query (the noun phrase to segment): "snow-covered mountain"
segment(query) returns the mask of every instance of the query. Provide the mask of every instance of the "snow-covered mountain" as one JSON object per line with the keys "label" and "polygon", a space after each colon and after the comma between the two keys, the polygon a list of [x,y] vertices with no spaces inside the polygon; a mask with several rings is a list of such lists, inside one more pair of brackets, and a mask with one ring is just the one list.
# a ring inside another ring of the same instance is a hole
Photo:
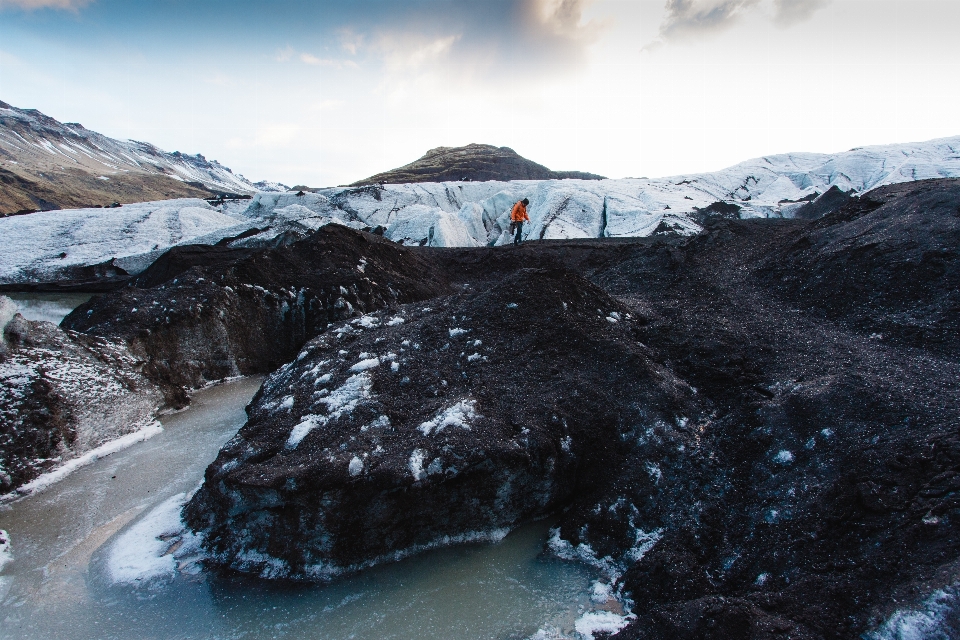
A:
{"label": "snow-covered mountain", "polygon": [[285,187],[268,183],[255,184],[215,161],[209,161],[201,155],[188,155],[178,152],[168,153],[146,142],[116,140],[87,129],[76,123],[62,123],[36,110],[16,108],[0,101],[0,186],[0,212],[10,212],[22,209],[51,209],[120,202],[155,200],[167,197],[210,196],[209,192],[247,194]]}
{"label": "snow-covered mountain", "polygon": [[[175,244],[228,242],[232,246],[264,246],[292,242],[331,222],[375,230],[398,243],[444,247],[502,245],[509,242],[509,210],[518,199],[529,198],[531,222],[523,229],[527,239],[555,239],[642,236],[658,233],[697,234],[705,217],[713,213],[738,217],[794,217],[805,205],[831,190],[862,194],[880,186],[929,178],[960,177],[960,136],[926,142],[860,148],[837,154],[792,153],[753,159],[717,172],[655,179],[446,182],[322,189],[300,195],[290,192],[256,193],[251,200],[229,201],[215,208],[199,200],[143,204],[115,209],[89,209],[72,212],[42,213],[0,219],[0,234],[14,251],[6,251],[0,263],[0,284],[68,279],[76,266],[101,264],[118,257],[130,274],[144,268],[157,254]],[[88,230],[106,233],[95,243],[78,243],[74,223]],[[73,222],[53,223],[67,214]]]}

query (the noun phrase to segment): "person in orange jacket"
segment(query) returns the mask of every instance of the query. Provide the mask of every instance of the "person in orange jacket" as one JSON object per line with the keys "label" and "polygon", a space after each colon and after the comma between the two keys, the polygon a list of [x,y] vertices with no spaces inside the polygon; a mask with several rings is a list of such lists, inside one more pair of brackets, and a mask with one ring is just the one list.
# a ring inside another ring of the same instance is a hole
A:
{"label": "person in orange jacket", "polygon": [[525,197],[522,201],[518,201],[513,207],[511,214],[511,232],[515,232],[514,244],[517,245],[522,242],[521,234],[524,221],[529,221],[530,219],[527,213],[527,207],[529,200]]}

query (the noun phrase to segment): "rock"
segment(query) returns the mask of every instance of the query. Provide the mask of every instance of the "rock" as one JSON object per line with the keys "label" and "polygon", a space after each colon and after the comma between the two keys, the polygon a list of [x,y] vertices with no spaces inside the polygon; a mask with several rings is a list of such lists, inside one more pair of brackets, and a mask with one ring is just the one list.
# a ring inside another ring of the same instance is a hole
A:
{"label": "rock", "polygon": [[612,324],[605,318],[624,309],[598,288],[566,270],[521,270],[494,287],[480,289],[401,308],[392,322],[389,314],[364,316],[308,343],[296,360],[272,375],[252,403],[248,422],[208,469],[204,485],[185,510],[190,524],[204,534],[218,564],[237,570],[275,577],[324,579],[380,561],[459,540],[483,538],[591,495],[611,480],[604,468],[618,468],[625,454],[623,442],[642,432],[699,413],[690,389],[655,363],[637,342],[631,322]]}

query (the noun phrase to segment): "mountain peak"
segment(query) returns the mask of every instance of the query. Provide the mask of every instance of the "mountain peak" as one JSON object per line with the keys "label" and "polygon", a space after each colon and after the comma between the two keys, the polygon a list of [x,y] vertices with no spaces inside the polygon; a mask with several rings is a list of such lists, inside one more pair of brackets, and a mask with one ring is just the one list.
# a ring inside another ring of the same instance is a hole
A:
{"label": "mountain peak", "polygon": [[459,181],[463,180],[474,181],[546,180],[555,179],[603,179],[603,176],[577,171],[553,171],[542,165],[521,156],[511,148],[477,143],[459,147],[438,147],[428,150],[420,159],[396,169],[374,175],[351,185],[356,186],[381,182],[394,183],[413,183]]}

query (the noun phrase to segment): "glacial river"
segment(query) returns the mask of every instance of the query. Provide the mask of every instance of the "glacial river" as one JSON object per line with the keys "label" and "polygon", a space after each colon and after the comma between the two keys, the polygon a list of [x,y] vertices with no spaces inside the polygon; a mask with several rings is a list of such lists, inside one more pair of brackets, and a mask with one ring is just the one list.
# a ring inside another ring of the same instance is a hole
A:
{"label": "glacial river", "polygon": [[173,495],[197,488],[207,464],[245,421],[244,408],[258,388],[260,379],[246,379],[196,392],[190,409],[162,419],[164,431],[153,438],[80,469],[56,485],[0,509],[0,529],[8,530],[14,559],[0,574],[0,637],[11,639],[316,638],[475,639],[526,638],[543,630],[539,637],[575,637],[574,621],[590,604],[590,590],[597,575],[588,567],[541,554],[550,523],[538,523],[522,527],[498,543],[470,545],[431,552],[400,562],[375,568],[329,585],[289,585],[251,579],[218,577],[207,572],[185,573],[135,586],[113,583],[107,565],[116,540]]}

